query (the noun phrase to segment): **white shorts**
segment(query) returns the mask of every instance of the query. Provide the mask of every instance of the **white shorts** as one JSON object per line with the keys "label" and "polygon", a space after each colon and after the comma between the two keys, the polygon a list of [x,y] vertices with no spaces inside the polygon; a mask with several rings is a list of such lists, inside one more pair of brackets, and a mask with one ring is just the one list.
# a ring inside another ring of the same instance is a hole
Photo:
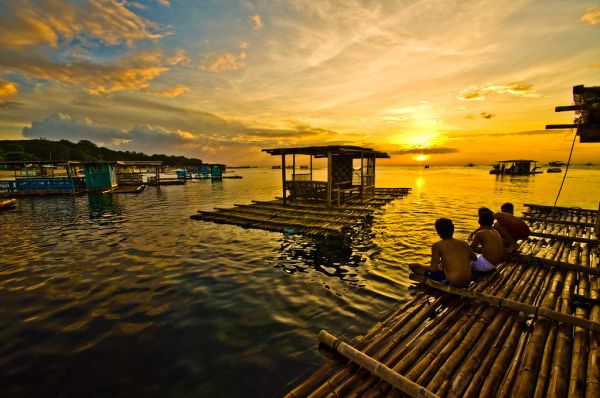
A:
{"label": "white shorts", "polygon": [[471,260],[471,262],[470,262],[472,270],[481,272],[485,272],[495,270],[496,267],[492,264],[481,254],[477,254],[477,260]]}

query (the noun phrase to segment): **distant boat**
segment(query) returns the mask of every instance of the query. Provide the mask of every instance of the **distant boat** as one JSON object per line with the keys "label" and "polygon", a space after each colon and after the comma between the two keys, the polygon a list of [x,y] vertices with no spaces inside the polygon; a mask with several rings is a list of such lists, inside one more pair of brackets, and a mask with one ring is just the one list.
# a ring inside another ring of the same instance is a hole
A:
{"label": "distant boat", "polygon": [[547,173],[560,173],[562,172],[562,168],[560,167],[551,167],[546,170]]}
{"label": "distant boat", "polygon": [[594,164],[589,162],[584,164],[586,165],[584,166],[591,166]]}
{"label": "distant boat", "polygon": [[306,165],[302,165],[301,164],[300,169],[308,169],[308,166]]}
{"label": "distant boat", "polygon": [[469,167],[473,167],[476,165],[472,163],[469,163],[465,166]]}
{"label": "distant boat", "polygon": [[554,167],[560,167],[564,165],[564,162],[560,161],[550,161],[549,164],[549,166]]}
{"label": "distant boat", "polygon": [[430,166],[429,165],[425,165],[424,168],[428,169]]}
{"label": "distant boat", "polygon": [[281,166],[279,165],[276,165],[272,166],[272,169],[281,169]]}

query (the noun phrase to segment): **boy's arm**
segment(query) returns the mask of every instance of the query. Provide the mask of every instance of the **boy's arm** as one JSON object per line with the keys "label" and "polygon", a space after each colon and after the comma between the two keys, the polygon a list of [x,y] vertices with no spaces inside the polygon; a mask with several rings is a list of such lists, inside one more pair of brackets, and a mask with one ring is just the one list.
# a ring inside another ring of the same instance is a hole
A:
{"label": "boy's arm", "polygon": [[482,241],[481,234],[477,233],[474,237],[472,242],[470,243],[470,247],[472,250],[476,250],[481,243]]}
{"label": "boy's arm", "polygon": [[429,266],[418,264],[411,265],[410,268],[415,272],[415,268],[424,271],[428,271],[435,272],[441,269],[441,259],[439,246],[437,244],[433,244],[431,249],[432,253],[431,261]]}
{"label": "boy's arm", "polygon": [[470,259],[475,261],[477,260],[477,256],[473,249],[470,246],[468,247],[469,251],[469,255]]}

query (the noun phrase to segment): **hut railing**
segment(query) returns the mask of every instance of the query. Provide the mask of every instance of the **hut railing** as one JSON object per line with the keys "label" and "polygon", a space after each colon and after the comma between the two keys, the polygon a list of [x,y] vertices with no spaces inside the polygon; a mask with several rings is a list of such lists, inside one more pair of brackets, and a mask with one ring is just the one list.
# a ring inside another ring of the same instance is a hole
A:
{"label": "hut railing", "polygon": [[310,181],[312,180],[312,176],[311,173],[303,173],[299,174],[294,174],[293,177],[292,181]]}

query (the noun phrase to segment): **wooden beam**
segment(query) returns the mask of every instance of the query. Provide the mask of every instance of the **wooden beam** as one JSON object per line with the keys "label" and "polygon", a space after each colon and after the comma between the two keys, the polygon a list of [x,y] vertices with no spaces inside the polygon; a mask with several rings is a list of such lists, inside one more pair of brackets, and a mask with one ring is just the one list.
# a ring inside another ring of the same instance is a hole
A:
{"label": "wooden beam", "polygon": [[565,225],[580,226],[593,227],[594,225],[593,223],[569,221],[556,219],[552,219],[544,217],[521,216],[521,219],[525,221],[538,222],[543,222],[553,224]]}
{"label": "wooden beam", "polygon": [[553,124],[551,125],[546,125],[545,129],[565,129],[576,128],[579,126],[576,124]]}
{"label": "wooden beam", "polygon": [[371,357],[338,339],[323,329],[319,334],[319,341],[349,360],[355,363],[375,376],[383,380],[411,397],[437,398],[438,396],[424,387],[403,376],[384,364]]}
{"label": "wooden beam", "polygon": [[453,295],[472,299],[490,304],[498,307],[505,308],[536,316],[541,316],[546,318],[565,323],[598,333],[600,333],[600,323],[541,307],[535,306],[512,300],[452,286],[445,285],[431,280],[419,275],[411,274],[409,278],[437,290]]}
{"label": "wooden beam", "polygon": [[537,264],[545,266],[554,267],[565,270],[569,271],[573,271],[585,273],[593,275],[600,276],[600,268],[594,268],[578,265],[576,265],[560,261],[554,260],[546,259],[539,257],[529,255],[519,254],[518,256],[521,261],[532,264]]}
{"label": "wooden beam", "polygon": [[598,211],[596,217],[596,221],[595,232],[596,238],[600,239],[600,201]]}
{"label": "wooden beam", "polygon": [[552,234],[536,232],[531,232],[530,236],[533,236],[553,239],[562,240],[573,242],[580,242],[587,243],[591,245],[595,245],[599,243],[599,239],[594,239],[578,237],[573,236],[561,235]]}

